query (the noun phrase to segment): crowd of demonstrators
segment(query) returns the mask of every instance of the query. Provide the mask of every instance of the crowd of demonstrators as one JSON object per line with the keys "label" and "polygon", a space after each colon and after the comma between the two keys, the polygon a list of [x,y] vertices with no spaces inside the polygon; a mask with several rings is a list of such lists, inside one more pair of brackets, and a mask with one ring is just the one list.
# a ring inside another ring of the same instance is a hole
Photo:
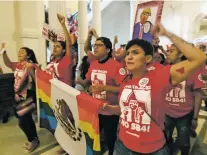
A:
{"label": "crowd of demonstrators", "polygon": [[[24,145],[26,152],[31,152],[38,147],[39,143],[39,139],[37,135],[35,124],[32,117],[32,111],[35,107],[34,102],[36,101],[35,78],[35,70],[37,62],[34,52],[30,48],[26,47],[21,47],[18,53],[19,62],[11,62],[5,51],[3,54],[3,58],[5,65],[13,70],[14,72],[15,84],[14,82],[15,99],[16,103],[15,104],[15,112],[19,122],[19,126],[25,134],[28,140]],[[54,43],[52,56],[50,62],[47,66],[45,72],[53,77],[58,79],[63,82],[71,86],[75,82],[72,79],[72,72],[73,66],[71,48],[71,43],[65,23],[65,17],[58,14],[57,16],[60,23],[62,27],[66,40],[66,42],[61,41],[57,41]],[[57,153],[64,153],[64,150],[60,149]]]}
{"label": "crowd of demonstrators", "polygon": [[[126,47],[127,55],[125,58],[127,68],[132,74],[126,78],[120,87],[119,100],[119,106],[110,105],[106,103],[103,107],[104,111],[109,111],[120,116],[120,129],[118,138],[115,145],[114,155],[124,155],[131,154],[135,155],[140,154],[166,155],[170,153],[167,146],[166,139],[168,138],[168,134],[165,135],[163,131],[165,128],[164,124],[165,114],[167,107],[165,101],[167,91],[168,93],[174,87],[191,77],[206,59],[205,54],[190,45],[178,37],[167,31],[161,24],[157,24],[152,31],[154,35],[163,35],[169,38],[186,58],[187,60],[163,67],[161,67],[152,71],[147,70],[147,64],[152,61],[153,53],[153,46],[147,41],[136,39],[129,41]],[[192,106],[188,106],[188,103],[185,102],[187,107],[184,111],[188,113],[192,111]],[[193,121],[197,119],[197,114],[195,111]],[[197,86],[195,86],[193,90],[197,91]],[[200,104],[197,100],[195,104]],[[181,153],[185,155],[186,151]],[[196,123],[193,125],[195,129]],[[161,83],[157,82],[161,80]],[[191,116],[190,123],[192,118]]]}
{"label": "crowd of demonstrators", "polygon": [[[195,47],[168,31],[160,24],[156,24],[152,29],[153,39],[152,43],[138,38],[130,40],[127,44],[121,44],[117,50],[116,47],[119,39],[115,35],[113,44],[108,37],[99,37],[94,29],[90,29],[84,45],[84,50],[87,55],[82,58],[82,62],[79,68],[80,72],[80,77],[76,78],[76,69],[78,62],[77,52],[73,52],[70,36],[65,24],[65,17],[58,14],[57,17],[60,23],[65,36],[66,41],[56,41],[54,44],[51,59],[46,68],[45,72],[55,78],[73,87],[78,83],[84,87],[83,91],[95,98],[103,101],[103,106],[99,113],[99,118],[100,132],[104,134],[104,139],[109,151],[109,155],[170,155],[176,153],[179,149],[182,155],[188,155],[190,148],[190,134],[195,131],[197,126],[198,114],[200,109],[202,97],[202,89],[204,85],[201,74],[204,74],[206,57],[202,46],[200,49]],[[32,152],[40,144],[34,121],[30,110],[35,108],[34,101],[36,100],[35,95],[35,69],[38,63],[34,53],[30,48],[22,47],[18,53],[19,62],[11,62],[5,51],[3,57],[5,64],[14,71],[15,83],[14,82],[15,100],[15,109],[16,115],[19,121],[19,125],[29,141],[23,145],[27,152]],[[170,47],[167,53],[160,44],[159,36],[161,35],[168,37],[173,43]],[[172,135],[175,128],[177,129],[177,137],[174,142]],[[56,153],[61,154],[66,153],[62,148]],[[91,42],[94,36],[95,42],[92,46]],[[26,102],[28,106],[22,107],[20,106]]]}

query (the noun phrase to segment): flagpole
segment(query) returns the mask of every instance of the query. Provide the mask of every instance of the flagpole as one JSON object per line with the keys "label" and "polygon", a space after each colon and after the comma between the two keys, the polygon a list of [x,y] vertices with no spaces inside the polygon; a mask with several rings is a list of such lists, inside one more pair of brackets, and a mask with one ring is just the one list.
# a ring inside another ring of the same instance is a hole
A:
{"label": "flagpole", "polygon": [[[36,98],[37,112],[37,124],[39,128],[40,126],[40,111],[39,98],[38,92],[37,81],[35,82],[36,88]],[[37,72],[35,69],[35,77],[37,80]]]}

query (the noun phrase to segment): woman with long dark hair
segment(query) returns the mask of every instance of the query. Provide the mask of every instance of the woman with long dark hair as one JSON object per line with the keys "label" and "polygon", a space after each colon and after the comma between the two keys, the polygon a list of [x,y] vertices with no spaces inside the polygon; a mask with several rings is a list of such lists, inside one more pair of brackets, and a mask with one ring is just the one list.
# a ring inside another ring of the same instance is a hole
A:
{"label": "woman with long dark hair", "polygon": [[65,36],[66,42],[64,41],[58,41],[54,42],[53,49],[53,50],[50,63],[48,64],[45,71],[53,77],[58,79],[63,82],[69,85],[72,85],[72,82],[71,77],[72,79],[71,73],[73,65],[72,62],[71,46],[71,42],[69,34],[65,24],[65,17],[61,15],[57,14],[58,19],[61,25]]}
{"label": "woman with long dark hair", "polygon": [[15,100],[16,101],[15,106],[15,112],[19,122],[19,126],[26,136],[28,141],[24,145],[26,153],[27,152],[31,152],[36,148],[38,147],[39,143],[39,137],[38,139],[35,123],[33,120],[31,111],[35,108],[36,95],[35,86],[35,80],[34,69],[33,65],[38,63],[36,59],[36,57],[32,49],[31,49],[27,47],[21,47],[18,53],[18,56],[19,62],[11,62],[5,51],[4,50],[3,57],[3,58],[5,65],[14,71],[14,76],[15,80],[14,84]]}
{"label": "woman with long dark hair", "polygon": [[[73,86],[73,78],[72,71],[74,70],[73,67],[72,57],[71,46],[71,41],[70,36],[66,27],[65,22],[65,17],[59,14],[57,14],[57,17],[60,23],[64,33],[65,37],[65,41],[58,41],[54,42],[53,51],[50,62],[47,66],[46,69],[46,73],[50,74],[53,78],[56,78],[61,81],[71,86]],[[57,151],[58,154],[66,153],[65,152],[62,148]]]}

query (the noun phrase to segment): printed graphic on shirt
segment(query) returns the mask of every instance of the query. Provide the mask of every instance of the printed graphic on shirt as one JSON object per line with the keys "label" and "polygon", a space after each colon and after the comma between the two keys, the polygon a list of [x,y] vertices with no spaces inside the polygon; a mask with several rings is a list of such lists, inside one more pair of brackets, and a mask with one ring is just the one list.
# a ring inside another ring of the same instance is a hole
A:
{"label": "printed graphic on shirt", "polygon": [[[150,130],[151,118],[148,116],[151,115],[151,87],[149,86],[144,86],[145,84],[147,85],[148,81],[145,81],[147,78],[143,78],[139,83],[141,83],[141,87],[140,87],[136,85],[128,85],[124,88],[120,98],[121,116],[120,115],[121,121],[121,125],[131,130],[132,133],[128,132],[127,133],[135,136],[138,137],[137,132],[149,132]],[[142,83],[144,81],[146,82]]]}
{"label": "printed graphic on shirt", "polygon": [[[20,101],[20,99],[26,99],[27,95],[27,89],[31,89],[32,87],[32,78],[29,76],[28,75],[27,70],[24,68],[16,68],[14,74],[15,79],[14,83],[15,99],[16,101]],[[27,81],[26,83],[24,82]]]}
{"label": "printed graphic on shirt", "polygon": [[59,63],[51,62],[51,63],[47,65],[46,73],[47,73],[53,77],[54,78],[59,77],[58,68]]}
{"label": "printed graphic on shirt", "polygon": [[120,75],[125,75],[126,73],[125,69],[124,68],[120,68],[119,71]]}
{"label": "printed graphic on shirt", "polygon": [[25,73],[25,69],[16,69],[14,73],[15,80],[14,85],[15,89],[17,87],[20,87],[21,81]]}
{"label": "printed graphic on shirt", "polygon": [[[99,85],[97,84],[102,85],[106,85],[106,77],[107,71],[103,70],[92,70],[91,77],[92,85]],[[93,97],[99,99],[106,99],[106,91],[104,91],[100,93],[93,93]]]}
{"label": "printed graphic on shirt", "polygon": [[168,93],[167,92],[165,100],[171,103],[168,104],[172,105],[179,106],[180,103],[185,103],[186,101],[186,92],[185,94],[186,81],[184,81],[179,84]]}
{"label": "printed graphic on shirt", "polygon": [[143,78],[139,80],[139,86],[142,88],[146,88],[147,83],[148,85],[149,79],[150,78]]}

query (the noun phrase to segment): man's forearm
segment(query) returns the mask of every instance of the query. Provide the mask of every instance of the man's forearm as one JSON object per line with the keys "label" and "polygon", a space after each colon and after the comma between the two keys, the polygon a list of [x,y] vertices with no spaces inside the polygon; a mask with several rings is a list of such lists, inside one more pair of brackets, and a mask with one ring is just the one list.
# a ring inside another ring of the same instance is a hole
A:
{"label": "man's forearm", "polygon": [[71,47],[72,45],[70,35],[66,27],[66,25],[62,25],[63,31],[65,36],[66,42],[66,54],[69,56],[71,56]]}
{"label": "man's forearm", "polygon": [[104,89],[104,90],[108,92],[112,92],[116,93],[119,92],[120,88],[119,86],[110,86],[106,85]]}
{"label": "man's forearm", "polygon": [[107,105],[104,110],[108,111],[115,115],[119,115],[117,116],[121,115],[121,110],[119,105]]}
{"label": "man's forearm", "polygon": [[195,94],[194,101],[195,101],[194,108],[194,114],[193,118],[197,119],[199,114],[200,109],[202,102],[202,95],[200,91],[196,91],[194,94]]}
{"label": "man's forearm", "polygon": [[90,51],[91,45],[92,36],[88,36],[84,44],[84,50],[87,55],[88,50],[89,51]]}

